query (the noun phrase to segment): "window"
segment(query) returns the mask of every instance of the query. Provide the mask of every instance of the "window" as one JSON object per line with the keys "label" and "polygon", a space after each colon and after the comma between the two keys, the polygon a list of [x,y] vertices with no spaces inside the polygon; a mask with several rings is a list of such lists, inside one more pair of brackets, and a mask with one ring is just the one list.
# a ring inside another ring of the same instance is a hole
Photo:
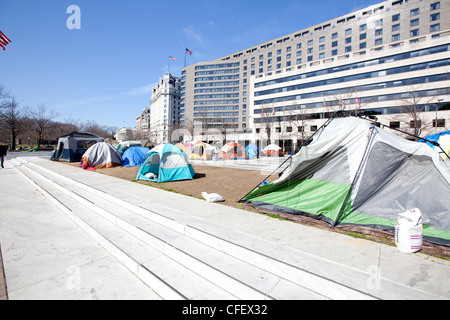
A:
{"label": "window", "polygon": [[309,62],[313,60],[313,56],[308,56],[307,61],[308,59],[308,63]]}
{"label": "window", "polygon": [[440,2],[435,2],[437,3],[432,3],[430,6],[430,11],[436,10],[440,9]]}
{"label": "window", "polygon": [[352,51],[352,47],[350,46],[346,46],[345,48],[345,52],[351,52]]}
{"label": "window", "polygon": [[435,21],[440,19],[440,13],[434,13],[436,14],[431,14],[430,17],[430,21]]}
{"label": "window", "polygon": [[317,131],[318,127],[317,125],[311,125],[310,127],[310,131],[314,131],[312,132]]}
{"label": "window", "polygon": [[389,127],[394,129],[396,128],[400,128],[400,122],[398,121],[391,121]]}
{"label": "window", "polygon": [[430,32],[433,32],[440,31],[440,24],[433,24],[435,25],[431,25],[430,28]]}
{"label": "window", "polygon": [[348,37],[345,39],[345,43],[348,44],[352,42],[352,37]]}
{"label": "window", "polygon": [[400,30],[400,24],[394,24],[396,25],[392,25],[392,32],[395,32]]}
{"label": "window", "polygon": [[332,39],[337,39],[338,37],[338,33],[337,32],[332,34]]}
{"label": "window", "polygon": [[383,29],[376,29],[375,32],[375,36],[379,36],[383,35]]}
{"label": "window", "polygon": [[291,58],[291,54],[287,54],[286,56],[286,60],[292,59]]}
{"label": "window", "polygon": [[296,55],[297,57],[301,57],[302,53],[302,51],[297,51]]}
{"label": "window", "polygon": [[319,59],[324,59],[325,57],[325,53],[320,53],[319,55]]}
{"label": "window", "polygon": [[277,55],[280,55],[281,53],[281,49],[278,49],[277,51]]}
{"label": "window", "polygon": [[319,42],[321,43],[325,42],[325,36],[321,36],[323,37],[320,37]]}
{"label": "window", "polygon": [[434,119],[433,122],[433,127],[445,127],[445,119]]}
{"label": "window", "polygon": [[410,37],[420,36],[419,35],[419,29],[413,29],[415,30],[411,30],[410,33]]}
{"label": "window", "polygon": [[302,62],[302,59],[300,58],[298,59],[297,59],[296,63],[299,64],[303,63]]}
{"label": "window", "polygon": [[338,45],[338,41],[333,41],[332,43],[332,47],[337,47]]}
{"label": "window", "polygon": [[367,30],[367,24],[362,24],[364,25],[360,25],[360,32],[363,31]]}
{"label": "window", "polygon": [[417,9],[414,9],[410,11],[410,15],[411,17],[419,15],[419,8],[415,8]]}
{"label": "window", "polygon": [[345,30],[345,35],[351,35],[352,33],[352,29],[350,28]]}
{"label": "window", "polygon": [[308,48],[307,52],[308,54],[312,54],[313,52],[313,48]]}
{"label": "window", "polygon": [[400,14],[395,14],[397,15],[393,15],[392,18],[392,22],[395,22],[400,20]]}
{"label": "window", "polygon": [[419,24],[419,18],[415,19],[414,19],[410,21],[410,27],[418,26]]}
{"label": "window", "polygon": [[286,48],[286,52],[291,52],[291,46],[290,46]]}
{"label": "window", "polygon": [[308,42],[308,46],[312,46],[313,44],[313,40],[309,40]]}
{"label": "window", "polygon": [[400,34],[396,34],[392,35],[392,42],[399,41],[400,39]]}
{"label": "window", "polygon": [[362,44],[361,42],[359,48],[361,49],[365,49],[366,47],[366,42],[362,42]]}
{"label": "window", "polygon": [[383,24],[383,19],[380,19],[375,21],[376,26],[382,26]]}
{"label": "window", "polygon": [[301,49],[302,48],[302,44],[300,43],[298,44],[297,45],[297,49]]}
{"label": "window", "polygon": [[320,45],[319,47],[319,51],[321,51],[325,50],[325,45]]}
{"label": "window", "polygon": [[378,38],[380,39],[375,39],[375,45],[379,45],[383,44],[383,42],[382,38]]}
{"label": "window", "polygon": [[334,49],[333,51],[332,49],[332,56],[334,56],[338,54],[338,49]]}
{"label": "window", "polygon": [[367,34],[366,33],[362,33],[362,35],[361,33],[359,39],[361,40],[365,40],[367,36]]}
{"label": "window", "polygon": [[422,126],[422,121],[420,120],[413,120],[411,121],[410,122],[410,128],[414,129],[415,128],[421,128]]}

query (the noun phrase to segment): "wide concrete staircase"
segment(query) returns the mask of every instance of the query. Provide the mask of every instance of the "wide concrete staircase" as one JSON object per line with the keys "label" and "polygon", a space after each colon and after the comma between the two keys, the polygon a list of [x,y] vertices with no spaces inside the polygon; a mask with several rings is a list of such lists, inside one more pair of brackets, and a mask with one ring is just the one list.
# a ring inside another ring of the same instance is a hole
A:
{"label": "wide concrete staircase", "polygon": [[[58,173],[25,158],[16,158],[9,163],[65,214],[114,256],[136,276],[163,299],[210,299],[221,300],[238,299],[253,300],[276,299],[370,299],[396,298],[389,292],[400,292],[404,298],[424,298],[424,293],[387,281],[383,284],[385,290],[378,291],[366,285],[369,274],[306,255],[309,264],[297,262],[304,261],[300,253],[253,236],[202,221],[179,210],[158,204],[153,201],[135,203],[112,195],[97,187],[92,186],[65,175],[62,171]],[[196,223],[188,223],[190,218]],[[294,254],[298,259],[290,259]]]}

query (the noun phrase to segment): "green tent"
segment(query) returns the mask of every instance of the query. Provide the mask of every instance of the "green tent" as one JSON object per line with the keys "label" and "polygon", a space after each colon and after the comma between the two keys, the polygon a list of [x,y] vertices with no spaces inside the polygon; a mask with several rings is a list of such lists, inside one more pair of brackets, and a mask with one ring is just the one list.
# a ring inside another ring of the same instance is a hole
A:
{"label": "green tent", "polygon": [[424,240],[443,245],[450,245],[450,166],[440,158],[439,153],[422,143],[409,141],[377,127],[370,122],[357,118],[350,117],[331,120],[315,137],[311,144],[303,148],[292,158],[289,166],[276,181],[259,186],[240,200],[260,209],[308,216],[325,221],[334,226],[362,226],[395,233],[394,228],[399,214],[414,208],[420,209],[423,215],[424,231]]}

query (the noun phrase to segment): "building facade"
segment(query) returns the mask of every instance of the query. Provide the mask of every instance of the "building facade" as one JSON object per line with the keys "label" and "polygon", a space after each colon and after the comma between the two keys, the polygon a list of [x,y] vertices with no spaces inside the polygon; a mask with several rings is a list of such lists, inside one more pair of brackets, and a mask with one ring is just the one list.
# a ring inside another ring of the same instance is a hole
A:
{"label": "building facade", "polygon": [[151,116],[150,117],[150,140],[157,144],[172,142],[171,135],[174,130],[179,129],[180,111],[180,78],[174,76],[168,72],[163,76],[152,90],[152,95],[150,103]]}
{"label": "building facade", "polygon": [[240,130],[247,135],[244,139],[254,142],[276,140],[288,151],[292,150],[326,121],[336,110],[356,110],[363,114],[377,115],[380,125],[386,124],[420,136],[446,130],[450,125],[450,114],[447,107],[450,100],[450,64],[450,21],[445,17],[450,17],[450,0],[431,1],[421,0],[398,0],[384,2],[243,50],[213,61],[194,64],[183,69],[181,83],[181,117],[183,122],[203,123],[205,129],[211,126],[219,127],[223,123],[231,123],[233,128]]}
{"label": "building facade", "polygon": [[150,131],[151,115],[151,111],[150,107],[146,107],[136,119],[136,125],[138,137],[140,139],[146,139],[150,137]]}

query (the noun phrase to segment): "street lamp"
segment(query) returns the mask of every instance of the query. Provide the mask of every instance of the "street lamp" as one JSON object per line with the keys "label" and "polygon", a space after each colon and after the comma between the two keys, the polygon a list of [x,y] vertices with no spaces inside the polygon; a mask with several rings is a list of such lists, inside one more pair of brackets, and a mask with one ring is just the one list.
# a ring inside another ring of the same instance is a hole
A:
{"label": "street lamp", "polygon": [[439,130],[437,129],[438,127],[438,111],[441,103],[444,99],[442,98],[438,98],[438,104],[437,102],[435,121],[436,130]]}

